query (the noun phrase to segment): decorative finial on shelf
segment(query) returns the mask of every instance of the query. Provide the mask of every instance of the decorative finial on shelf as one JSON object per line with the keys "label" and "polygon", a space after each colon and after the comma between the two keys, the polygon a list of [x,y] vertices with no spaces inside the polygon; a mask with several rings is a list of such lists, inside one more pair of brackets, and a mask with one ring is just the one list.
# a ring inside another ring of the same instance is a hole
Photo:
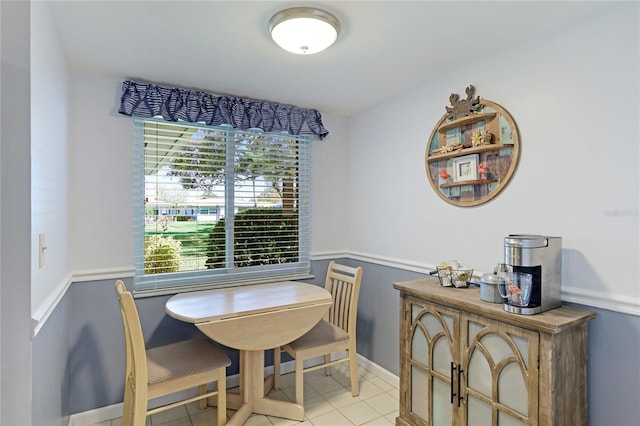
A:
{"label": "decorative finial on shelf", "polygon": [[452,107],[445,106],[447,113],[445,114],[446,120],[453,120],[474,114],[481,110],[483,106],[480,102],[479,96],[473,97],[475,90],[474,85],[470,85],[464,90],[467,95],[466,99],[461,100],[458,94],[452,93],[449,98]]}

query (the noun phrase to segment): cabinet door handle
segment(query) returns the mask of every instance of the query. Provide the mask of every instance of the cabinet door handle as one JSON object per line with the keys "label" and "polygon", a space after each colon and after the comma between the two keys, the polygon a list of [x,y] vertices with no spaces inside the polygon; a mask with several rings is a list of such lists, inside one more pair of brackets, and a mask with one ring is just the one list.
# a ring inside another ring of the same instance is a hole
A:
{"label": "cabinet door handle", "polygon": [[457,388],[457,393],[458,399],[457,404],[459,408],[460,406],[460,404],[463,399],[463,397],[461,394],[461,375],[463,372],[462,368],[460,367],[458,367]]}
{"label": "cabinet door handle", "polygon": [[450,389],[450,403],[453,404],[454,402],[454,398],[456,395],[456,393],[454,393],[454,374],[456,370],[456,366],[454,362],[451,362]]}

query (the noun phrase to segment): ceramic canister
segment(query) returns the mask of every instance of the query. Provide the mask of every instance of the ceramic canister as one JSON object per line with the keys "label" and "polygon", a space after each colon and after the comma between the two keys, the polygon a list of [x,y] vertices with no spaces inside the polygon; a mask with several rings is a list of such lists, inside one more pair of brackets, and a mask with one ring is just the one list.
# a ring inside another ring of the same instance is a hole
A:
{"label": "ceramic canister", "polygon": [[503,303],[505,299],[502,298],[500,294],[498,289],[498,285],[501,277],[495,273],[486,273],[482,275],[480,283],[480,296],[481,300],[488,302],[495,303]]}

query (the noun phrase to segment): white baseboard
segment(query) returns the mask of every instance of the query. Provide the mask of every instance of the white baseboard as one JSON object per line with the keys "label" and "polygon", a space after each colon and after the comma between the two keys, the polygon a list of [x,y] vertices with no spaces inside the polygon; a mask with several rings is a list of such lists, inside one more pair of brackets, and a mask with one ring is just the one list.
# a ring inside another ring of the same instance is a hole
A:
{"label": "white baseboard", "polygon": [[74,414],[70,416],[68,426],[87,426],[103,422],[120,417],[122,417],[123,407],[123,403],[120,403],[103,407],[79,413]]}
{"label": "white baseboard", "polygon": [[358,365],[374,374],[378,377],[383,380],[390,385],[396,388],[399,388],[399,377],[380,366],[371,361],[359,354],[358,355]]}
{"label": "white baseboard", "polygon": [[[70,426],[87,426],[117,418],[122,416],[123,402],[71,415],[68,424]],[[156,400],[151,405],[152,407],[175,402],[181,399],[185,399],[189,396],[195,396],[195,393],[191,395],[187,392],[173,394],[166,398]],[[239,386],[239,375],[235,374],[227,377],[227,388],[231,389]],[[294,361],[289,361],[281,364],[281,371],[283,375],[294,371],[295,367]],[[273,366],[265,367],[265,377],[272,374],[274,369]]]}
{"label": "white baseboard", "polygon": [[[119,403],[75,414],[70,416],[68,426],[87,426],[117,418],[122,416],[123,403]],[[399,387],[399,378],[393,374],[362,356],[358,353],[358,365],[374,374],[389,384],[395,387]],[[155,405],[165,404],[177,401],[187,396],[182,393],[177,393],[164,400],[158,400]],[[281,371],[283,375],[295,371],[295,361],[288,361],[281,364]],[[235,374],[227,377],[227,387],[231,389],[239,386],[239,375]],[[317,365],[322,362],[321,358],[305,361],[305,366]],[[265,367],[265,378],[269,375],[273,374],[273,366]],[[339,353],[337,357],[343,356]]]}
{"label": "white baseboard", "polygon": [[[70,416],[68,426],[87,426],[117,418],[122,417],[123,407],[123,402],[75,414]],[[159,398],[151,403],[150,407],[155,407],[186,399],[196,395],[196,390],[188,391],[175,393],[163,398]],[[237,387],[239,382],[239,374],[227,376],[227,387],[232,388]],[[265,375],[269,368],[273,373],[273,367],[265,368]]]}

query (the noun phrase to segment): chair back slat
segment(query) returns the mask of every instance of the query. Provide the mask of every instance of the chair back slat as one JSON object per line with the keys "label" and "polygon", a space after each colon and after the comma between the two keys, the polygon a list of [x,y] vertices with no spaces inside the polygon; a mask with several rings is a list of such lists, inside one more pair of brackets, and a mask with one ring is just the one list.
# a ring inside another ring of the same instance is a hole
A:
{"label": "chair back slat", "polygon": [[338,264],[331,260],[329,266],[325,283],[325,287],[331,294],[333,299],[333,303],[329,310],[327,317],[328,321],[341,328],[350,334],[355,331],[355,326],[357,314],[357,307],[362,276],[362,267],[356,268]]}
{"label": "chair back slat", "polygon": [[331,283],[333,304],[330,309],[331,312],[330,317],[330,322],[346,330],[345,324],[347,320],[345,317],[348,313],[349,306],[348,303],[349,295],[351,290],[348,284],[343,281],[339,281],[334,279]]}

